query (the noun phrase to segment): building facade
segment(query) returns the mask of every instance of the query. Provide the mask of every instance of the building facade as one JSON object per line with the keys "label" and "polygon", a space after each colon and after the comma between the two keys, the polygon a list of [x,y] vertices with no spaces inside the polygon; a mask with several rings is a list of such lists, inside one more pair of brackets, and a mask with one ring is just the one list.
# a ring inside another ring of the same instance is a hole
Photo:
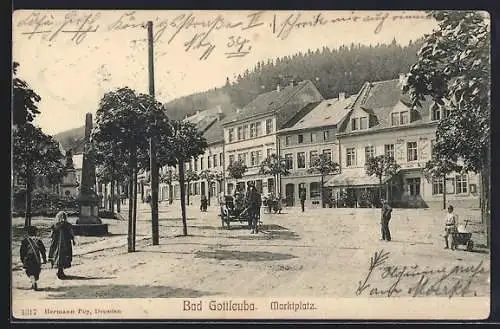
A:
{"label": "building facade", "polygon": [[[324,154],[335,163],[339,163],[339,144],[336,137],[338,123],[349,113],[349,106],[353,98],[346,98],[344,93],[340,93],[339,98],[326,100],[311,104],[310,112],[301,115],[296,122],[292,122],[286,127],[278,132],[280,156],[285,159],[289,175],[281,177],[281,190],[286,206],[295,206],[300,205],[299,195],[301,191],[305,191],[306,196],[305,205],[313,208],[321,206],[321,175],[317,172],[310,172],[311,164],[315,157]],[[329,191],[324,189],[324,199],[329,195]]]}
{"label": "building facade", "polygon": [[[404,82],[404,76],[399,79],[369,83],[365,83],[355,100],[349,113],[340,125],[337,137],[340,145],[341,165],[341,173],[331,178],[327,185],[333,187],[335,197],[352,206],[370,205],[366,199],[376,194],[380,181],[375,177],[366,176],[365,165],[368,158],[383,154],[392,156],[400,166],[399,172],[393,177],[384,177],[383,197],[388,197],[390,202],[397,207],[429,207],[442,205],[444,184],[442,177],[429,181],[424,177],[423,170],[427,161],[431,159],[437,124],[448,112],[442,107],[432,108],[432,100],[426,99],[420,107],[413,107],[407,96],[402,94],[401,88]],[[446,182],[446,194],[449,203],[467,203],[473,206],[479,206],[478,175],[455,173],[448,176]]]}
{"label": "building facade", "polygon": [[284,88],[277,87],[274,91],[261,94],[243,108],[223,121],[224,135],[224,155],[227,172],[227,167],[236,160],[240,160],[248,167],[241,180],[227,177],[226,186],[226,194],[233,194],[236,189],[245,190],[247,182],[253,182],[260,193],[265,194],[279,192],[279,186],[273,177],[259,173],[261,161],[272,154],[279,154],[278,148],[279,144],[277,132],[288,122],[295,117],[309,104],[323,100],[322,96],[313,84],[309,81],[302,81],[296,85],[292,84]]}

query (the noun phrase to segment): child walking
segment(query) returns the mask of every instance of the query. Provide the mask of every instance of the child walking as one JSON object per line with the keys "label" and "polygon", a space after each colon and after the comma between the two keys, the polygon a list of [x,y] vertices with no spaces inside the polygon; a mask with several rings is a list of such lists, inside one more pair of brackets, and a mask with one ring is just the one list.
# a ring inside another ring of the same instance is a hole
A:
{"label": "child walking", "polygon": [[31,288],[36,291],[38,288],[38,284],[39,276],[41,272],[42,260],[45,265],[46,261],[46,249],[41,239],[37,237],[37,230],[35,226],[31,226],[27,228],[27,233],[22,241],[20,251],[20,257],[27,276],[28,276],[32,284]]}
{"label": "child walking", "polygon": [[457,232],[458,216],[454,213],[454,209],[452,205],[448,205],[448,212],[446,216],[445,225],[445,236],[444,234],[445,242],[445,249],[451,248],[453,250],[455,249],[455,245],[453,239],[453,235]]}

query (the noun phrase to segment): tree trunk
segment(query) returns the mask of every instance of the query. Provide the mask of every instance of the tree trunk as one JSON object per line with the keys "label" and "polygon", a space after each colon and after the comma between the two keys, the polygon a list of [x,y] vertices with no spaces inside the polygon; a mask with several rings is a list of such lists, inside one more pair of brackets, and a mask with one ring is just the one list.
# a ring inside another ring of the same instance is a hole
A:
{"label": "tree trunk", "polygon": [[104,210],[108,210],[109,209],[108,206],[109,206],[108,203],[107,184],[108,183],[104,183],[104,194],[103,198],[104,206]]}
{"label": "tree trunk", "polygon": [[119,182],[117,180],[116,184],[117,188],[117,192],[116,205],[117,213],[120,213],[121,211],[121,186]]}
{"label": "tree trunk", "polygon": [[110,184],[111,184],[110,187],[110,211],[113,215],[114,211],[115,193],[115,182],[113,179]]}
{"label": "tree trunk", "polygon": [[140,186],[141,202],[143,203],[145,202],[144,193],[144,184],[141,180]]}
{"label": "tree trunk", "polygon": [[321,208],[325,208],[324,201],[324,175],[321,175],[321,187],[320,191],[321,197]]}
{"label": "tree trunk", "polygon": [[379,203],[382,197],[382,192],[383,186],[382,181],[382,177],[379,177],[379,190],[378,199],[377,203]]}
{"label": "tree trunk", "polygon": [[185,198],[186,194],[184,182],[184,163],[183,161],[179,161],[179,176],[180,192],[181,210],[183,226],[183,235],[187,236],[187,228],[186,209]]}
{"label": "tree trunk", "polygon": [[25,208],[25,222],[24,226],[27,228],[27,227],[31,226],[32,208],[32,196],[33,182],[33,178],[28,168],[26,178],[26,186],[25,203],[26,201]]}
{"label": "tree trunk", "polygon": [[133,204],[134,206],[133,197],[134,193],[133,192],[133,183],[134,185],[133,173],[131,173],[129,178],[128,187],[128,194],[129,198],[128,207],[128,218],[129,222],[128,223],[128,252],[133,252],[133,246],[132,242],[133,238]]}
{"label": "tree trunk", "polygon": [[486,240],[486,244],[489,248],[491,244],[491,236],[490,238],[491,230],[490,205],[490,169],[489,164],[484,166],[480,173],[481,180],[480,193],[481,220],[482,224],[485,226]]}
{"label": "tree trunk", "polygon": [[169,188],[169,204],[172,204],[173,202],[173,187],[171,183],[168,184]]}
{"label": "tree trunk", "polygon": [[207,193],[208,197],[207,203],[210,207],[210,203],[211,193],[210,195],[211,187],[211,183],[208,179],[207,181],[208,189]]}
{"label": "tree trunk", "polygon": [[134,194],[133,211],[133,216],[132,229],[133,227],[132,235],[133,239],[132,241],[133,247],[133,251],[136,251],[136,233],[137,213],[137,180],[138,182],[137,173],[137,168],[135,168],[134,171],[134,181],[133,190]]}
{"label": "tree trunk", "polygon": [[447,186],[446,175],[444,175],[443,178],[443,209],[446,210],[446,200]]}

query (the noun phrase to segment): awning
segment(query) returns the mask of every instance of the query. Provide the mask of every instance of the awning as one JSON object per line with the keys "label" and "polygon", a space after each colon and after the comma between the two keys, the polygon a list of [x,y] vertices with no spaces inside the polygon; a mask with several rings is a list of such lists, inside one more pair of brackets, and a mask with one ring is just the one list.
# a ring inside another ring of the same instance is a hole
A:
{"label": "awning", "polygon": [[[379,179],[374,176],[369,176],[365,174],[364,168],[360,168],[360,170],[347,170],[339,174],[332,176],[325,184],[325,186],[330,187],[347,187],[351,186],[362,187],[370,187],[379,185]],[[383,178],[381,183],[385,183],[389,178]]]}

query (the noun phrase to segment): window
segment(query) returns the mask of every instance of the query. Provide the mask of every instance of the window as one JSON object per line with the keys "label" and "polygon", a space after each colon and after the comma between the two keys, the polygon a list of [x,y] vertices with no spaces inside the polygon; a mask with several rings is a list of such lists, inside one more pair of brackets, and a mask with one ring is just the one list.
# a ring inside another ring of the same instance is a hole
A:
{"label": "window", "polygon": [[330,149],[326,149],[322,151],[324,152],[323,153],[327,159],[331,160],[332,159],[331,155],[331,151]]}
{"label": "window", "polygon": [[400,116],[399,113],[392,113],[391,116],[391,124],[392,126],[396,126],[400,124],[399,121]]}
{"label": "window", "polygon": [[432,184],[433,195],[438,195],[443,194],[444,186],[444,182],[443,177],[439,178],[434,178]]}
{"label": "window", "polygon": [[235,160],[235,156],[233,155],[229,155],[229,164],[232,164],[234,161]]}
{"label": "window", "polygon": [[310,151],[310,166],[312,166],[315,160],[318,156],[318,151]]}
{"label": "window", "polygon": [[257,124],[254,123],[250,124],[250,138],[256,137],[256,125]]}
{"label": "window", "polygon": [[248,135],[248,125],[246,125],[242,127],[242,134],[243,138],[241,139],[247,139]]}
{"label": "window", "polygon": [[311,143],[313,143],[317,142],[317,136],[315,132],[311,132],[310,135],[310,139]]}
{"label": "window", "polygon": [[432,111],[432,116],[431,120],[437,121],[441,119],[441,116],[442,112],[440,107],[439,106],[435,106],[435,107]]}
{"label": "window", "polygon": [[353,131],[358,130],[358,118],[352,118],[351,121],[351,128]]}
{"label": "window", "polygon": [[356,164],[356,155],[355,148],[347,148],[346,151],[346,166],[355,166]]}
{"label": "window", "polygon": [[408,194],[413,197],[421,195],[420,194],[420,178],[408,178],[407,180],[408,190]]}
{"label": "window", "polygon": [[374,157],[375,155],[374,146],[366,146],[365,149],[365,161],[366,163],[369,159]]}
{"label": "window", "polygon": [[304,135],[300,134],[298,136],[298,142],[299,144],[303,143],[303,136]]}
{"label": "window", "polygon": [[330,131],[327,130],[323,131],[323,139],[324,141],[328,141],[329,139],[329,132]]}
{"label": "window", "polygon": [[261,163],[262,157],[262,151],[260,150],[258,151],[256,151],[256,161],[257,161],[256,165],[259,165]]}
{"label": "window", "polygon": [[274,152],[274,149],[272,148],[268,148],[267,151],[267,157],[271,156]]}
{"label": "window", "polygon": [[256,166],[260,164],[262,155],[262,151],[252,151],[250,154],[251,159],[250,157],[251,164],[252,166]]}
{"label": "window", "polygon": [[234,138],[234,128],[230,128],[228,131],[228,140],[229,142],[233,142]]}
{"label": "window", "polygon": [[238,127],[237,130],[237,136],[238,140],[243,140],[244,138],[243,131],[243,127]]}
{"label": "window", "polygon": [[385,144],[384,147],[384,153],[386,156],[394,158],[395,154],[394,153],[394,144]]}
{"label": "window", "polygon": [[362,117],[358,120],[360,120],[359,123],[360,126],[359,127],[360,130],[367,129],[368,127],[368,121],[367,117]]}
{"label": "window", "polygon": [[195,195],[199,195],[200,194],[199,191],[199,184],[195,182],[194,185],[194,193]]}
{"label": "window", "polygon": [[207,167],[210,168],[211,168],[211,158],[209,155],[207,158]]}
{"label": "window", "polygon": [[267,119],[266,122],[266,134],[269,134],[273,132],[273,120],[271,119]]}
{"label": "window", "polygon": [[217,154],[214,154],[213,157],[213,166],[214,168],[218,166],[218,158]]}
{"label": "window", "polygon": [[242,162],[242,163],[246,165],[247,161],[247,153],[240,153],[242,154],[238,154],[238,160]]}
{"label": "window", "polygon": [[319,198],[321,195],[320,187],[320,183],[318,182],[313,182],[311,183],[310,184],[310,197],[313,198]]}
{"label": "window", "polygon": [[285,139],[285,145],[288,146],[290,145],[291,136],[286,136]]}
{"label": "window", "polygon": [[293,169],[293,154],[285,154],[285,158],[286,168],[290,170]]}
{"label": "window", "polygon": [[467,179],[467,175],[457,175],[455,179],[456,185],[456,193],[459,194],[463,194],[467,193],[468,189],[467,186],[468,184]]}
{"label": "window", "polygon": [[409,122],[409,112],[407,111],[404,111],[400,112],[400,123],[401,125],[408,124]]}
{"label": "window", "polygon": [[200,157],[200,170],[204,170],[204,158],[202,157]]}
{"label": "window", "polygon": [[252,151],[250,154],[250,162],[251,166],[256,166],[258,163],[256,159],[257,157],[256,151]]}
{"label": "window", "polygon": [[417,142],[408,142],[407,145],[407,160],[408,162],[412,161],[416,161],[418,160],[417,147]]}
{"label": "window", "polygon": [[300,168],[305,168],[305,153],[303,152],[298,152],[297,155],[297,167]]}
{"label": "window", "polygon": [[194,159],[194,171],[198,171],[198,160],[196,159]]}
{"label": "window", "polygon": [[255,125],[256,137],[260,136],[262,134],[261,123],[262,122],[259,122],[255,123]]}

